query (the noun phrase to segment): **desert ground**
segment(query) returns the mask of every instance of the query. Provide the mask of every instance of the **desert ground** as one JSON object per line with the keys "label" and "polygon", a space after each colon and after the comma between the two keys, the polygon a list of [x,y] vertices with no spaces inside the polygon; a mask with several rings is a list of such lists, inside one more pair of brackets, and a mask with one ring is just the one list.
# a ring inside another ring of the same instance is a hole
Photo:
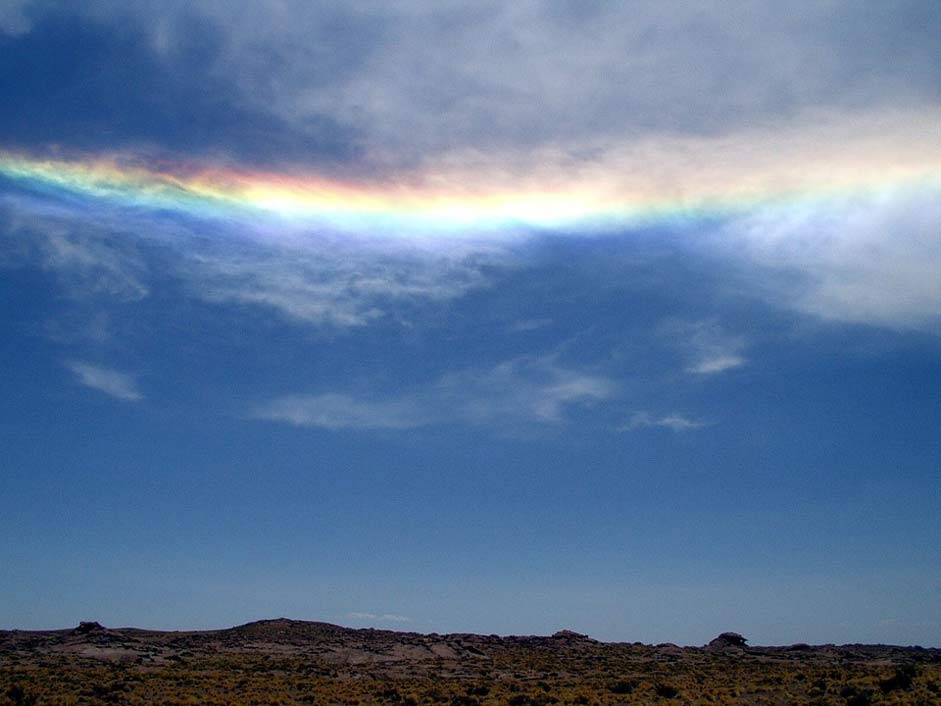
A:
{"label": "desert ground", "polygon": [[56,631],[0,631],[0,705],[158,704],[162,706],[305,704],[499,706],[672,704],[722,706],[741,704],[794,706],[941,705],[941,649],[876,645],[794,645],[774,647],[753,647],[738,633],[724,633],[703,647],[681,647],[671,644],[605,643],[566,629],[549,636],[445,635],[346,628],[326,623],[275,619],[215,631],[169,632],[104,627],[93,621]]}

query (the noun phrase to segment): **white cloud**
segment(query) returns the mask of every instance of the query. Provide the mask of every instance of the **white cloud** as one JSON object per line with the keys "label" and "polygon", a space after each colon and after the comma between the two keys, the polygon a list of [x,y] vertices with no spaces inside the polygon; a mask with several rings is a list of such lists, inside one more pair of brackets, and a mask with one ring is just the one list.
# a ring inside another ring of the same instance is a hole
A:
{"label": "white cloud", "polygon": [[256,418],[284,422],[297,426],[317,427],[334,430],[351,428],[370,429],[403,429],[446,423],[460,423],[484,426],[496,425],[507,427],[535,424],[558,424],[565,421],[567,412],[573,408],[592,406],[615,395],[616,385],[607,378],[561,367],[550,359],[522,358],[503,363],[487,370],[467,370],[445,375],[432,385],[385,398],[370,398],[343,393],[297,394],[282,396],[257,407],[251,415]]}
{"label": "white cloud", "polygon": [[47,232],[41,242],[45,266],[80,282],[79,286],[73,287],[73,291],[80,288],[90,292],[99,292],[128,299],[138,299],[148,295],[148,289],[141,281],[138,273],[142,266],[140,260],[130,253],[119,251],[93,236],[81,236],[65,232]]}
{"label": "white cloud", "polygon": [[646,428],[657,427],[669,429],[675,432],[689,431],[709,426],[709,423],[692,419],[680,414],[675,413],[657,417],[647,412],[636,412],[630,418],[620,429],[624,431],[632,431]]}
{"label": "white cloud", "polygon": [[495,244],[465,242],[444,244],[371,239],[352,234],[342,240],[281,225],[274,238],[269,230],[258,234],[245,224],[227,223],[225,243],[212,242],[201,236],[198,224],[158,222],[142,214],[126,218],[108,208],[81,211],[36,200],[0,196],[0,230],[14,236],[0,241],[0,264],[31,258],[55,274],[71,297],[104,297],[109,302],[147,298],[155,272],[168,275],[192,296],[206,301],[260,307],[305,324],[338,328],[360,327],[386,316],[406,318],[415,306],[454,299],[489,283],[485,270],[498,265],[501,251]]}
{"label": "white cloud", "polygon": [[[186,46],[193,23],[184,22],[187,15],[204,18],[216,32],[219,52],[211,69],[236,84],[244,100],[302,130],[324,115],[355,129],[374,153],[439,151],[455,144],[485,149],[496,144],[571,141],[587,135],[635,136],[641,132],[712,132],[813,106],[833,104],[888,104],[935,95],[936,15],[923,7],[916,27],[913,8],[861,13],[853,0],[780,4],[705,0],[694,5],[678,0],[640,0],[629,3],[540,2],[481,2],[414,0],[396,3],[311,3],[300,0],[264,0],[250,4],[170,0],[154,5],[98,0],[90,6],[101,21],[138,24],[164,55]],[[870,57],[881,48],[883,61],[874,67]],[[901,41],[907,41],[906,52],[890,51]]]}
{"label": "white cloud", "polygon": [[686,368],[687,372],[704,375],[716,374],[743,365],[747,360],[741,356],[732,354],[726,354],[719,352],[714,352],[710,355],[708,354],[692,363]]}
{"label": "white cloud", "polygon": [[350,428],[365,429],[405,429],[429,423],[418,404],[409,399],[382,401],[359,399],[346,394],[327,393],[318,395],[287,395],[271,401],[256,409],[253,416],[260,419],[284,422],[297,426],[318,427],[333,430]]}
{"label": "white cloud", "polygon": [[464,371],[443,376],[435,387],[434,393],[452,410],[451,414],[471,423],[489,424],[494,423],[557,423],[563,421],[566,410],[575,406],[590,406],[612,397],[616,389],[615,384],[607,378],[562,367],[551,358],[536,358],[526,357],[505,362],[485,371]]}
{"label": "white cloud", "polygon": [[511,323],[506,329],[513,333],[525,333],[542,329],[550,326],[555,322],[550,318],[537,318],[533,319],[524,319]]}
{"label": "white cloud", "polygon": [[80,361],[70,361],[65,364],[75,375],[78,382],[87,387],[100,391],[117,399],[129,401],[140,401],[145,397],[140,390],[136,381],[132,376],[116,370]]}
{"label": "white cloud", "polygon": [[[630,145],[642,134],[717,134],[795,114],[806,108],[929,104],[936,99],[938,13],[931,3],[888,3],[862,11],[853,0],[764,3],[722,0],[643,0],[621,3],[522,0],[510,3],[487,0],[471,4],[454,0],[406,0],[394,3],[308,2],[304,0],[258,0],[253,3],[173,0],[156,3],[129,3],[124,0],[89,0],[74,11],[90,14],[96,22],[142,33],[169,70],[188,65],[171,61],[191,50],[195,34],[213,36],[212,50],[201,55],[212,78],[229,84],[247,109],[269,115],[298,133],[317,135],[325,119],[349,130],[375,161],[398,163],[464,148],[487,151],[513,145],[577,144],[589,136]],[[7,23],[25,32],[18,0],[5,0]]]}
{"label": "white cloud", "polygon": [[369,612],[361,612],[355,611],[346,614],[346,618],[357,621],[373,621],[381,623],[403,623],[412,622],[412,618],[406,616],[395,614],[377,614]]}
{"label": "white cloud", "polygon": [[16,36],[27,33],[31,30],[32,24],[24,11],[25,7],[31,0],[0,0],[0,34],[6,34],[12,36]]}
{"label": "white cloud", "polygon": [[391,243],[387,247],[359,242],[340,247],[327,241],[312,239],[306,242],[278,246],[254,244],[223,252],[185,254],[181,267],[191,292],[207,301],[240,303],[265,307],[295,321],[343,328],[362,326],[385,315],[397,315],[422,302],[448,301],[488,282],[482,271],[482,253],[405,251]]}
{"label": "white cloud", "polygon": [[696,375],[714,375],[744,365],[747,361],[743,354],[746,344],[744,336],[730,334],[715,320],[687,321],[671,320],[662,323],[659,328],[660,334],[671,341],[677,347],[684,352],[687,362],[684,368],[685,372]]}
{"label": "white cloud", "polygon": [[103,296],[113,301],[136,301],[150,294],[146,283],[148,266],[137,250],[137,238],[128,236],[128,224],[115,221],[106,208],[94,209],[91,214],[43,199],[26,198],[0,193],[0,230],[6,238],[0,239],[0,264],[30,259],[57,276],[66,292],[72,297]]}
{"label": "white cloud", "polygon": [[[497,194],[547,185],[599,197],[600,203],[671,203],[713,195],[748,204],[757,196],[833,189],[937,168],[941,145],[936,101],[938,4],[859,8],[853,1],[770,3],[643,0],[631,3],[495,2],[310,3],[299,0],[261,0],[251,4],[178,0],[147,4],[93,0],[76,10],[120,31],[143,32],[168,71],[186,64],[169,59],[192,50],[192,33],[211,34],[213,50],[203,55],[210,77],[230,86],[238,106],[275,117],[277,126],[304,135],[333,123],[349,131],[358,150],[350,174],[384,165],[404,184],[414,177],[433,192],[484,187]],[[828,319],[932,331],[941,330],[941,246],[937,189],[918,194],[907,188],[893,196],[851,203],[843,210],[800,205],[763,209],[726,229],[722,246],[762,271],[753,284],[776,303]],[[359,327],[423,301],[448,301],[488,282],[475,255],[425,252],[405,256],[376,249],[358,254],[322,244],[219,253],[187,237],[176,242],[162,241],[175,257],[174,268],[194,295],[213,301],[255,305],[313,325]],[[86,289],[133,298],[147,295],[146,273],[132,254],[109,239],[52,231],[42,246],[47,267],[72,274]],[[23,33],[58,5],[0,0],[0,32]],[[689,356],[686,371],[711,376],[745,364],[744,347],[731,345]],[[798,275],[761,282],[766,272]],[[134,237],[159,239],[149,230]]]}
{"label": "white cloud", "polygon": [[718,246],[746,265],[755,288],[774,303],[830,320],[939,333],[941,329],[941,250],[939,191],[938,187],[900,187],[896,190],[792,208],[768,208],[732,222],[724,232]]}

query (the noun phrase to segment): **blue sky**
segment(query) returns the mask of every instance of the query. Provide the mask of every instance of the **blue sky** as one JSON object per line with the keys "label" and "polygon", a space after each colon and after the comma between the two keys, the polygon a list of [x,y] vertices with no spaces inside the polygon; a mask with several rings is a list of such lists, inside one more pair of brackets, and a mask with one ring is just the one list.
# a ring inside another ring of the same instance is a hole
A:
{"label": "blue sky", "polygon": [[0,1],[0,151],[39,156],[115,154],[388,183],[417,172],[514,179],[553,156],[574,175],[632,167],[632,184],[655,183],[665,194],[714,180],[731,189],[755,170],[789,178],[816,155],[815,171],[888,173],[918,156],[935,177],[881,188],[621,223],[580,223],[408,239],[275,219],[254,222],[124,205],[0,176],[0,494],[5,522],[0,544],[0,627],[59,628],[83,620],[158,628],[207,628],[278,616],[429,632],[548,633],[564,627],[609,640],[701,644],[723,630],[738,630],[756,643],[867,642],[938,645],[941,581],[941,211],[938,207],[941,12],[934,2],[849,3],[639,3],[627,9],[599,3],[317,3],[67,3]]}

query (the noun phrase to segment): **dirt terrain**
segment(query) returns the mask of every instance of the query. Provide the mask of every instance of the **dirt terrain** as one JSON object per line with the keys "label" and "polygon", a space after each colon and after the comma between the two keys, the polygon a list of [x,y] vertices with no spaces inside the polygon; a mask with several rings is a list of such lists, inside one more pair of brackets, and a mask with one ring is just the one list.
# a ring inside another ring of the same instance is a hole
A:
{"label": "dirt terrain", "polygon": [[941,705],[941,650],[877,645],[754,647],[736,633],[724,633],[704,647],[680,647],[671,644],[603,643],[567,630],[549,636],[443,635],[346,628],[326,623],[281,619],[256,622],[224,630],[192,632],[160,632],[83,623],[76,628],[53,631],[0,631],[0,706],[35,704],[157,704],[161,705],[372,704],[478,706],[547,706],[551,704],[660,704],[726,706],[746,704],[785,706],[872,706],[884,704]]}

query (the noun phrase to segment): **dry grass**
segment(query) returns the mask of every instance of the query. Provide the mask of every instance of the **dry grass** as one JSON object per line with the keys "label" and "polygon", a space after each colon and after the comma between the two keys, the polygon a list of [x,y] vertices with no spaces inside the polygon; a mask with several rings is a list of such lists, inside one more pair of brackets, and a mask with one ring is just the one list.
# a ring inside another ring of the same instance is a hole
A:
{"label": "dry grass", "polygon": [[790,706],[934,706],[941,703],[941,653],[937,650],[855,646],[794,651],[778,648],[717,651],[596,642],[580,637],[503,638],[465,635],[445,636],[350,630],[320,624],[271,621],[215,633],[146,633],[138,631],[114,631],[0,634],[0,706],[111,704],[177,706],[347,705],[549,706],[555,704],[622,706],[645,704],[707,706],[759,705]]}

